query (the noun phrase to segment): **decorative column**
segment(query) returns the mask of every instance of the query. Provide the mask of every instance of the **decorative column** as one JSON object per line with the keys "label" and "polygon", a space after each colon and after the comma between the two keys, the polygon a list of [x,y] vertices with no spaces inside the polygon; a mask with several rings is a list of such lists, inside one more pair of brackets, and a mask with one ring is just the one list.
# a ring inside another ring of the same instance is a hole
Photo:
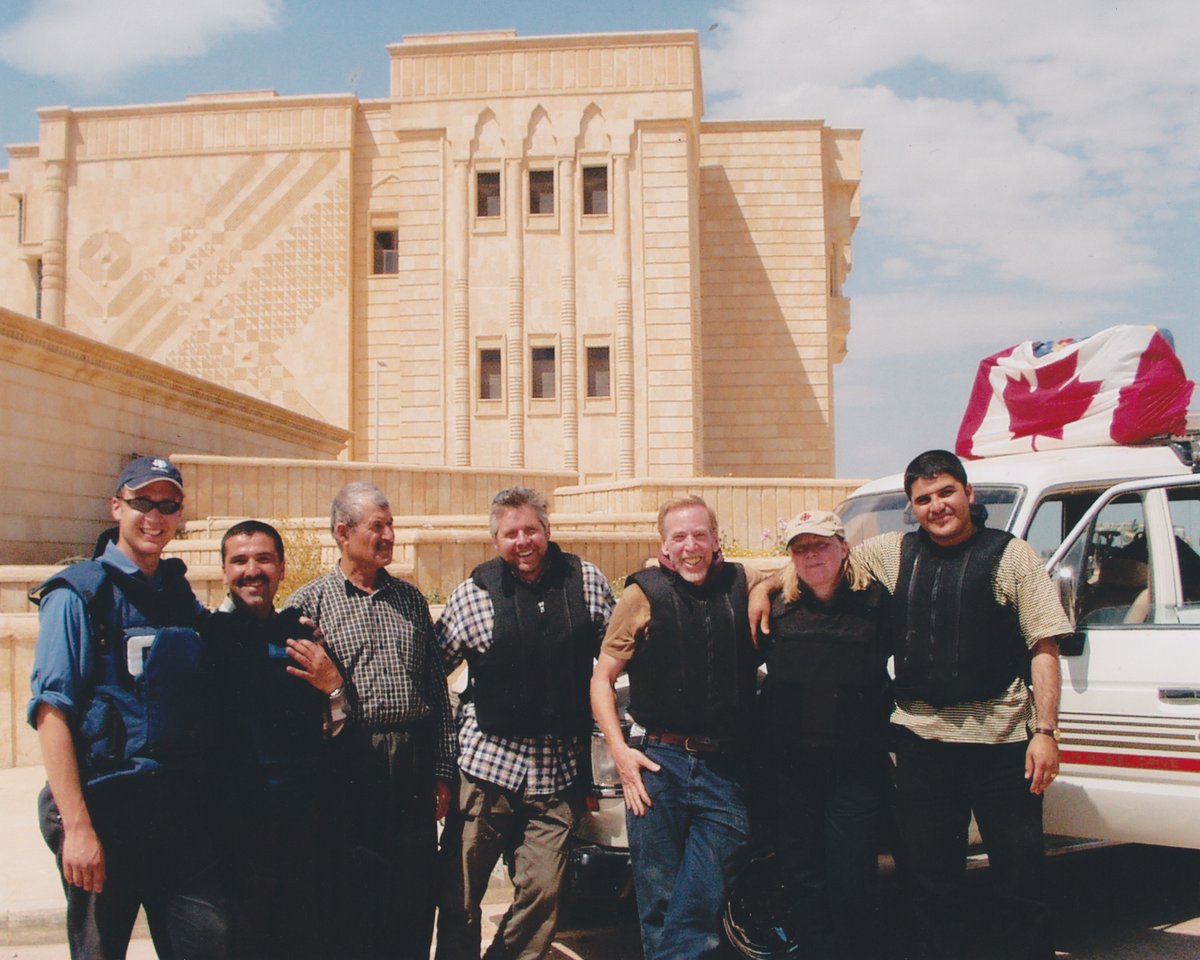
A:
{"label": "decorative column", "polygon": [[559,165],[559,186],[558,195],[561,199],[559,217],[561,245],[560,302],[561,382],[561,399],[564,469],[579,472],[579,397],[575,241],[575,158],[563,158]]}
{"label": "decorative column", "polygon": [[65,237],[67,221],[67,140],[70,112],[67,108],[48,108],[38,111],[41,122],[39,145],[39,155],[45,164],[44,208],[42,240],[41,303],[41,318],[49,324],[61,327],[65,326]]}
{"label": "decorative column", "polygon": [[508,383],[507,398],[507,417],[509,436],[509,467],[524,469],[525,392],[524,375],[525,364],[524,307],[524,219],[522,215],[522,201],[521,164],[519,160],[505,160],[505,188],[504,192],[509,270],[508,287],[509,291],[506,345]]}
{"label": "decorative column", "polygon": [[634,410],[635,406],[631,227],[630,220],[628,155],[613,155],[613,208],[614,228],[619,266],[616,278],[616,404],[618,455],[617,479],[630,479],[634,477],[636,463]]}
{"label": "decorative column", "polygon": [[471,239],[469,199],[470,195],[469,162],[455,161],[453,194],[459,215],[450,222],[448,243],[455,252],[454,276],[452,292],[453,368],[453,434],[452,461],[454,466],[469,466],[471,462],[471,392],[470,359],[469,256]]}

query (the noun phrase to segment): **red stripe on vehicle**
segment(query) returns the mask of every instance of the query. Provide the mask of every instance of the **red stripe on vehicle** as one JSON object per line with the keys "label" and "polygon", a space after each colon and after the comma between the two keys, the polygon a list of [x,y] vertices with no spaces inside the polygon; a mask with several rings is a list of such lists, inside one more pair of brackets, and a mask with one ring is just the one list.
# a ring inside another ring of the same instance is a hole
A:
{"label": "red stripe on vehicle", "polygon": [[1200,773],[1200,758],[1188,758],[1173,756],[1156,756],[1141,754],[1126,754],[1061,750],[1059,763],[1136,769],[1148,769],[1181,772]]}

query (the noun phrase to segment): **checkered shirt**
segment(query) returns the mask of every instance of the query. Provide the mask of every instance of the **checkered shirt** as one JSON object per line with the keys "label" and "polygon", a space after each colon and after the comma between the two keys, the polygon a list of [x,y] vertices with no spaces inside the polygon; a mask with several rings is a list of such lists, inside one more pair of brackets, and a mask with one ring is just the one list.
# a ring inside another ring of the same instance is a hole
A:
{"label": "checkered shirt", "polygon": [[347,688],[351,722],[370,730],[383,730],[434,716],[435,720],[435,775],[449,780],[453,775],[457,749],[447,683],[434,643],[434,632],[427,602],[416,587],[381,570],[372,594],[358,588],[338,568],[296,590],[287,603],[315,621],[325,635],[328,651],[340,669]]}
{"label": "checkered shirt", "polygon": [[[474,703],[467,702],[460,707],[458,720],[460,753],[459,765],[466,774],[529,797],[551,796],[560,793],[576,781],[581,751],[591,749],[586,738],[550,736],[504,737],[483,732],[477,723]],[[444,665],[449,672],[463,661],[465,651],[485,652],[491,645],[494,622],[494,608],[489,594],[468,578],[454,590],[436,627],[436,634]],[[585,602],[596,628],[597,645],[605,632],[615,601],[607,580],[596,566],[582,561],[582,583]]]}

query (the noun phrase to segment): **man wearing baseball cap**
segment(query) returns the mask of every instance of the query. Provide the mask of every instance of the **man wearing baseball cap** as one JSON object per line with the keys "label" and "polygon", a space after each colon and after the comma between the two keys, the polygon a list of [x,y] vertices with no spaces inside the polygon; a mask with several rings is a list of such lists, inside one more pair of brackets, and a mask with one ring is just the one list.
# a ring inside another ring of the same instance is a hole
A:
{"label": "man wearing baseball cap", "polygon": [[30,592],[41,611],[27,718],[38,732],[48,783],[39,800],[43,834],[57,858],[67,898],[67,931],[72,957],[124,957],[139,907],[144,907],[159,956],[225,957],[227,922],[214,853],[201,800],[216,701],[212,669],[195,626],[204,611],[189,586],[183,561],[160,556],[181,522],[183,483],[179,470],[164,457],[138,457],[121,470],[110,506],[118,535],[97,558],[71,566]]}

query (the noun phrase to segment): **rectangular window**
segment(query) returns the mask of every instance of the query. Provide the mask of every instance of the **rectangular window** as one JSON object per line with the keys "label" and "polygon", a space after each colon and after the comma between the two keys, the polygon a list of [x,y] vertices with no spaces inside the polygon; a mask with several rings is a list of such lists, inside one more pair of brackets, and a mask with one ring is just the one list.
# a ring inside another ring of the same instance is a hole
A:
{"label": "rectangular window", "polygon": [[550,215],[554,213],[554,170],[530,170],[529,175],[529,214],[534,215]]}
{"label": "rectangular window", "polygon": [[39,257],[36,263],[36,290],[35,313],[35,319],[42,319],[43,270],[43,261]]}
{"label": "rectangular window", "polygon": [[587,347],[586,354],[586,388],[588,397],[611,397],[610,356],[609,347],[605,346]]}
{"label": "rectangular window", "polygon": [[608,166],[585,166],[582,171],[583,183],[583,214],[588,215],[608,215]]}
{"label": "rectangular window", "polygon": [[477,206],[476,213],[478,218],[497,218],[501,216],[501,204],[500,171],[479,171],[476,178]]}
{"label": "rectangular window", "polygon": [[374,230],[373,267],[373,274],[398,274],[398,230]]}
{"label": "rectangular window", "polygon": [[536,399],[553,399],[556,395],[556,374],[555,347],[533,347],[531,353],[531,398]]}
{"label": "rectangular window", "polygon": [[502,400],[502,380],[501,351],[497,349],[484,349],[479,351],[479,400]]}
{"label": "rectangular window", "polygon": [[24,243],[25,235],[25,197],[22,195],[16,198],[17,206],[17,241],[19,244]]}

